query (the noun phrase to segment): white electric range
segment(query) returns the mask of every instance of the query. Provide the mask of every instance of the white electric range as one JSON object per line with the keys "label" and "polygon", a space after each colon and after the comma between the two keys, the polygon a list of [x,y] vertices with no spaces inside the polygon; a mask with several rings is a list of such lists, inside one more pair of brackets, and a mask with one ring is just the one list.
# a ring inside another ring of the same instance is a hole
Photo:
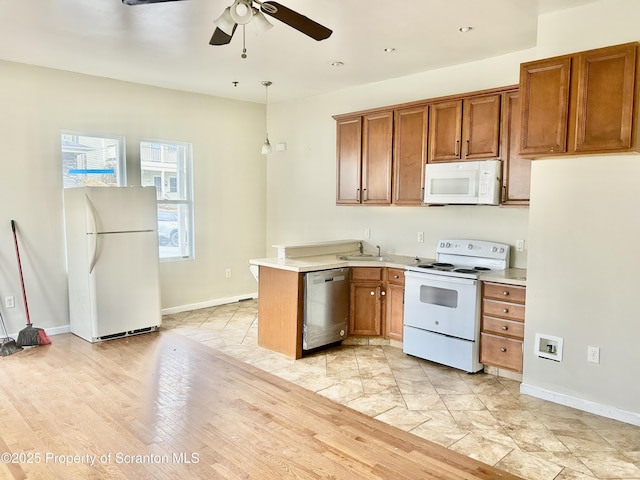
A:
{"label": "white electric range", "polygon": [[490,270],[503,270],[509,267],[510,248],[507,244],[478,240],[451,239],[439,241],[436,251],[436,261],[409,267],[405,273],[405,290],[403,351],[408,354],[453,367],[472,373],[482,370],[483,366],[479,361],[480,295],[479,275]]}

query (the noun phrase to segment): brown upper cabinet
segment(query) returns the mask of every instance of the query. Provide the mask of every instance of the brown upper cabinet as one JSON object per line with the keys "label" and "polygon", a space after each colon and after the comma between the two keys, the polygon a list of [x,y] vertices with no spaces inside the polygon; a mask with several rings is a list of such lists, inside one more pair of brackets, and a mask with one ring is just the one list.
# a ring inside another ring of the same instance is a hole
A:
{"label": "brown upper cabinet", "polygon": [[393,203],[399,205],[420,205],[423,199],[424,179],[424,169],[427,159],[427,140],[428,106],[419,106],[395,110],[394,116],[395,120],[394,141],[393,180]]}
{"label": "brown upper cabinet", "polygon": [[518,90],[503,93],[502,148],[502,188],[501,205],[529,205],[530,191],[531,160],[519,154],[520,136],[520,95]]}
{"label": "brown upper cabinet", "polygon": [[638,42],[624,44],[520,64],[521,124],[520,154],[529,157],[535,157],[574,154],[589,154],[637,151],[637,137],[638,79],[636,75]]}
{"label": "brown upper cabinet", "polygon": [[391,204],[392,147],[393,129],[393,111],[388,111],[360,116],[338,119],[337,125],[337,204]]}
{"label": "brown upper cabinet", "polygon": [[430,106],[429,139],[429,163],[500,158],[500,138],[501,94],[495,94],[470,97],[435,103]]}

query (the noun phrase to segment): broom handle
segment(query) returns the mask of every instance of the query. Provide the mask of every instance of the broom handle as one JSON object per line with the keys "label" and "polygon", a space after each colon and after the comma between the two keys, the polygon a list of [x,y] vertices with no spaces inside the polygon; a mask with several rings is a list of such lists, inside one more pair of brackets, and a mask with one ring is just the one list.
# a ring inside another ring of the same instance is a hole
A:
{"label": "broom handle", "polygon": [[15,221],[11,219],[11,224],[13,235],[15,247],[18,266],[23,298],[24,303],[27,322],[27,326],[31,324],[26,294],[24,283],[19,250],[16,232]]}

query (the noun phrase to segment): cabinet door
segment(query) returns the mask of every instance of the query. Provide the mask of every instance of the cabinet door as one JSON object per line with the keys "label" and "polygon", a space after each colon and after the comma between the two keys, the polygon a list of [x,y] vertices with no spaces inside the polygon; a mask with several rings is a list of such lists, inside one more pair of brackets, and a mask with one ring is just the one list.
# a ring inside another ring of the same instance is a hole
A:
{"label": "cabinet door", "polygon": [[387,204],[391,203],[393,127],[393,111],[363,116],[362,177],[362,203],[373,204]]}
{"label": "cabinet door", "polygon": [[503,186],[502,204],[511,205],[528,205],[530,197],[531,160],[522,157],[519,152],[520,138],[520,94],[516,91],[503,94],[503,150],[502,154],[503,162],[502,182]]}
{"label": "cabinet door", "polygon": [[588,51],[577,55],[574,73],[577,77],[577,87],[575,141],[573,148],[577,152],[592,152],[632,148],[633,111],[636,64],[636,43]]}
{"label": "cabinet door", "polygon": [[402,341],[403,335],[404,294],[404,287],[399,285],[388,284],[386,289],[387,293],[386,298],[386,308],[385,337],[396,340]]}
{"label": "cabinet door", "polygon": [[499,157],[500,136],[501,94],[468,98],[463,101],[462,155],[461,160],[474,160],[490,158],[494,159]]}
{"label": "cabinet door", "polygon": [[395,111],[394,164],[393,203],[400,205],[421,205],[423,197],[424,177],[424,166],[427,160],[427,136],[428,106],[404,109]]}
{"label": "cabinet door", "polygon": [[558,153],[567,152],[567,138],[571,57],[564,56],[534,62],[522,63],[520,71],[521,116],[521,136],[520,153],[527,155]]}
{"label": "cabinet door", "polygon": [[359,116],[352,118],[337,121],[337,151],[336,155],[337,161],[337,193],[336,204],[360,204],[361,194],[362,134],[362,118]]}
{"label": "cabinet door", "polygon": [[381,284],[369,282],[356,283],[352,282],[351,287],[350,320],[350,334],[357,335],[364,335],[381,336],[381,314],[382,294]]}
{"label": "cabinet door", "polygon": [[457,100],[445,102],[437,103],[430,106],[429,137],[429,162],[447,162],[460,160],[461,156],[462,112],[462,100]]}

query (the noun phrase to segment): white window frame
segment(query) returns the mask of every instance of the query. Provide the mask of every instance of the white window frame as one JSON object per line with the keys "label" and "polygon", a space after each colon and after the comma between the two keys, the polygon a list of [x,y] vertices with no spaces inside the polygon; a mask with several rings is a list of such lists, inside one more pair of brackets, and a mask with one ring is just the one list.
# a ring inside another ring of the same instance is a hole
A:
{"label": "white window frame", "polygon": [[[194,241],[195,235],[193,189],[193,149],[191,143],[177,141],[143,138],[140,141],[140,160],[141,184],[145,186],[145,172],[151,173],[149,186],[155,186],[153,179],[155,166],[162,170],[163,162],[155,160],[146,160],[143,151],[143,144],[164,145],[170,145],[184,149],[184,158],[178,158],[178,162],[184,162],[184,164],[177,165],[175,171],[170,173],[179,179],[178,184],[184,184],[184,198],[157,198],[157,203],[160,213],[160,205],[176,206],[178,211],[182,211],[183,215],[178,215],[179,230],[182,234],[177,245],[160,245],[159,256],[161,262],[185,260],[195,258],[195,248]],[[169,175],[166,179],[166,193],[176,193],[169,190]],[[177,247],[176,255],[171,253]],[[185,179],[180,179],[180,175],[184,175]],[[159,219],[159,238],[160,236],[160,223]],[[178,186],[178,194],[180,189]]]}
{"label": "white window frame", "polygon": [[[62,169],[62,180],[63,188],[74,188],[79,186],[92,185],[97,185],[89,181],[83,185],[65,186],[65,159],[64,154],[70,152],[70,150],[65,150],[63,143],[63,137],[85,137],[91,139],[107,139],[114,140],[118,143],[115,148],[115,152],[117,156],[116,163],[116,184],[105,184],[104,186],[127,186],[126,167],[126,156],[125,137],[116,135],[110,135],[78,132],[74,131],[62,130],[60,133],[60,146]],[[98,170],[94,173],[86,173],[85,175],[101,174]],[[103,160],[107,160],[106,154],[102,154]],[[93,169],[87,168],[88,172]],[[86,164],[85,168],[91,166]],[[77,148],[82,148],[79,144]],[[87,152],[94,151],[88,149]],[[92,177],[86,177],[88,180]]]}

